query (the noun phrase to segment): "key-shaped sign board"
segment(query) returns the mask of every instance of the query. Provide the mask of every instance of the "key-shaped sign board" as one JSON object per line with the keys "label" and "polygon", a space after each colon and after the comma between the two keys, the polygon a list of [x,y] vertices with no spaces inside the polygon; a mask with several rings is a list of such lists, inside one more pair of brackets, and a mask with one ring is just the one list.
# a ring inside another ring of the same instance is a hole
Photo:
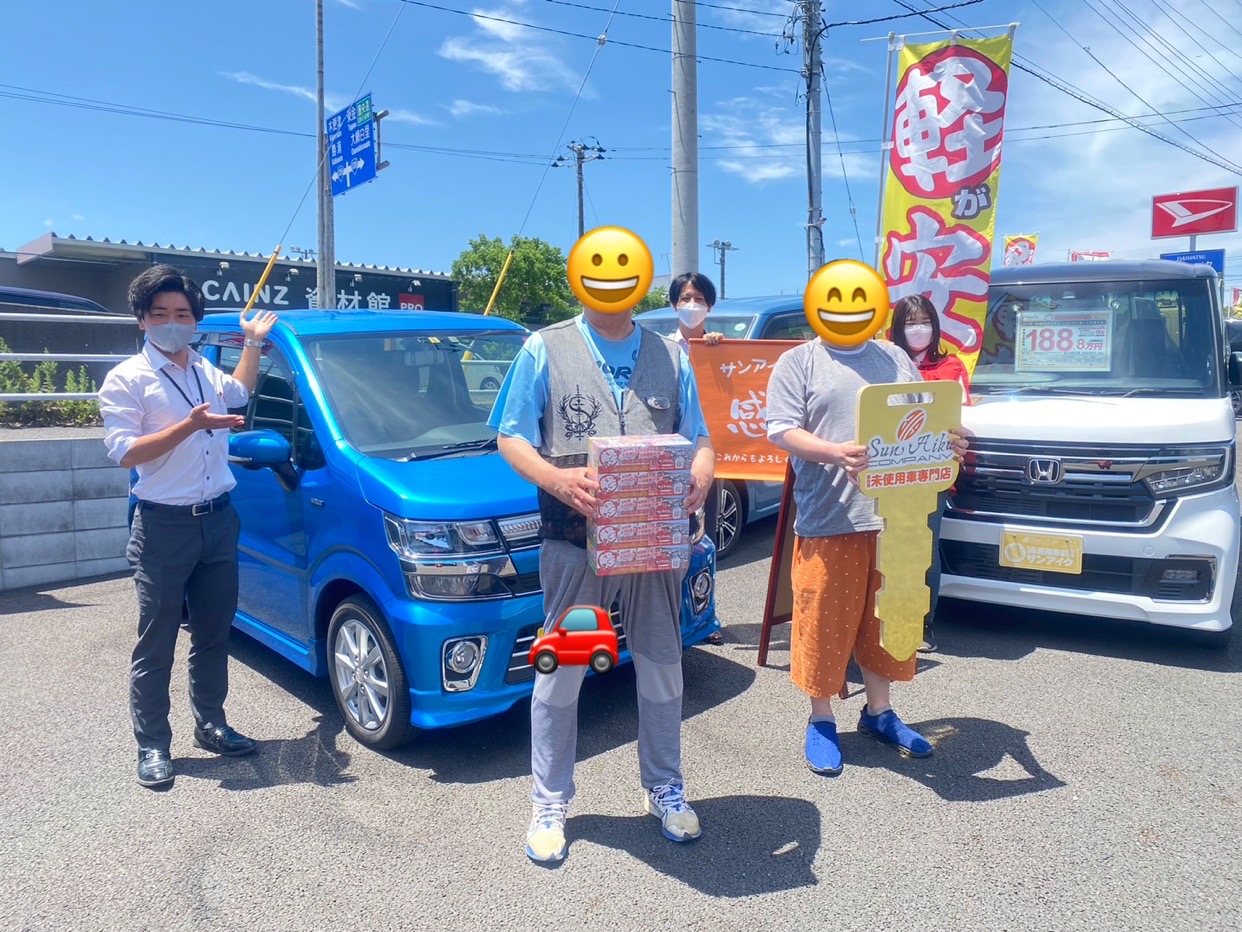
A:
{"label": "key-shaped sign board", "polygon": [[880,384],[864,387],[858,394],[858,443],[868,449],[869,466],[857,475],[861,492],[876,499],[877,514],[886,522],[878,541],[877,567],[883,576],[874,611],[881,623],[881,646],[899,661],[912,657],[923,639],[923,620],[930,608],[930,592],[925,582],[933,546],[927,518],[938,507],[937,494],[951,487],[957,474],[949,430],[961,426],[962,386],[954,380],[917,383]]}

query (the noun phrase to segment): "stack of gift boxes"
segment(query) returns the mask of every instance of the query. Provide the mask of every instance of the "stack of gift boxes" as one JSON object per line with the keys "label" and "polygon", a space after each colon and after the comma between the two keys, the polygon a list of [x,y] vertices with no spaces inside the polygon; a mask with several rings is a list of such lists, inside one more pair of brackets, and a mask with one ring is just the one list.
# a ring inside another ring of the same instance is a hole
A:
{"label": "stack of gift boxes", "polygon": [[591,438],[588,443],[588,468],[599,484],[597,517],[588,522],[588,563],[598,576],[662,570],[683,570],[689,567],[691,542],[689,516],[685,502],[692,488],[690,469],[694,445],[679,435]]}

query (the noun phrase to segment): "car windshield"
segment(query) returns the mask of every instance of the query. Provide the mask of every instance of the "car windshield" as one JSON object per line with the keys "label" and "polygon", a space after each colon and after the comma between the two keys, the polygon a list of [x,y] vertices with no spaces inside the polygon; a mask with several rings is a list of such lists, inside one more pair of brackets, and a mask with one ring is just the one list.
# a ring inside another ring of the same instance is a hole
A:
{"label": "car windshield", "polygon": [[[723,333],[726,338],[735,339],[745,339],[751,332],[756,318],[755,315],[743,315],[709,314],[705,324],[705,330]],[[639,315],[634,319],[647,329],[667,337],[674,335],[678,327],[678,317],[672,316],[655,318]]]}
{"label": "car windshield", "polygon": [[1082,393],[1120,396],[1219,397],[1219,360],[1224,356],[1216,335],[1218,314],[1212,303],[1207,278],[1165,281],[1079,282],[1048,284],[994,285],[990,292],[982,349],[971,382],[972,390],[984,394]]}
{"label": "car windshield", "polygon": [[385,333],[307,338],[304,343],[340,428],[351,445],[364,454],[391,459],[422,459],[495,449],[496,432],[485,424],[502,382],[528,334],[519,330],[497,330],[481,331],[443,331],[412,333]]}

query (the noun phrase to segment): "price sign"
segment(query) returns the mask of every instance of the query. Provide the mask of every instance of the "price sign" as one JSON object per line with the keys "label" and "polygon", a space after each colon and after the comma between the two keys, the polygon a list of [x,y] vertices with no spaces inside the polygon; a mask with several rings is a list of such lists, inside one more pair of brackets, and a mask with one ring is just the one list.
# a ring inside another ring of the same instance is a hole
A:
{"label": "price sign", "polygon": [[1095,371],[1110,369],[1112,318],[1110,310],[1085,312],[1026,311],[1018,313],[1018,332],[1015,344],[1015,370]]}

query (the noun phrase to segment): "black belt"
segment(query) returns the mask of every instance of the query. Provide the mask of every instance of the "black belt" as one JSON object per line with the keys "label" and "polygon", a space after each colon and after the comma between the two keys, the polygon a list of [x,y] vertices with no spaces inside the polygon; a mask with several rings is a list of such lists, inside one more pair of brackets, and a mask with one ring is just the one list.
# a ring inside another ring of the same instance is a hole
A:
{"label": "black belt", "polygon": [[199,517],[221,510],[229,505],[231,495],[227,492],[210,501],[189,505],[175,505],[139,500],[139,506],[143,509],[176,516],[188,516]]}

